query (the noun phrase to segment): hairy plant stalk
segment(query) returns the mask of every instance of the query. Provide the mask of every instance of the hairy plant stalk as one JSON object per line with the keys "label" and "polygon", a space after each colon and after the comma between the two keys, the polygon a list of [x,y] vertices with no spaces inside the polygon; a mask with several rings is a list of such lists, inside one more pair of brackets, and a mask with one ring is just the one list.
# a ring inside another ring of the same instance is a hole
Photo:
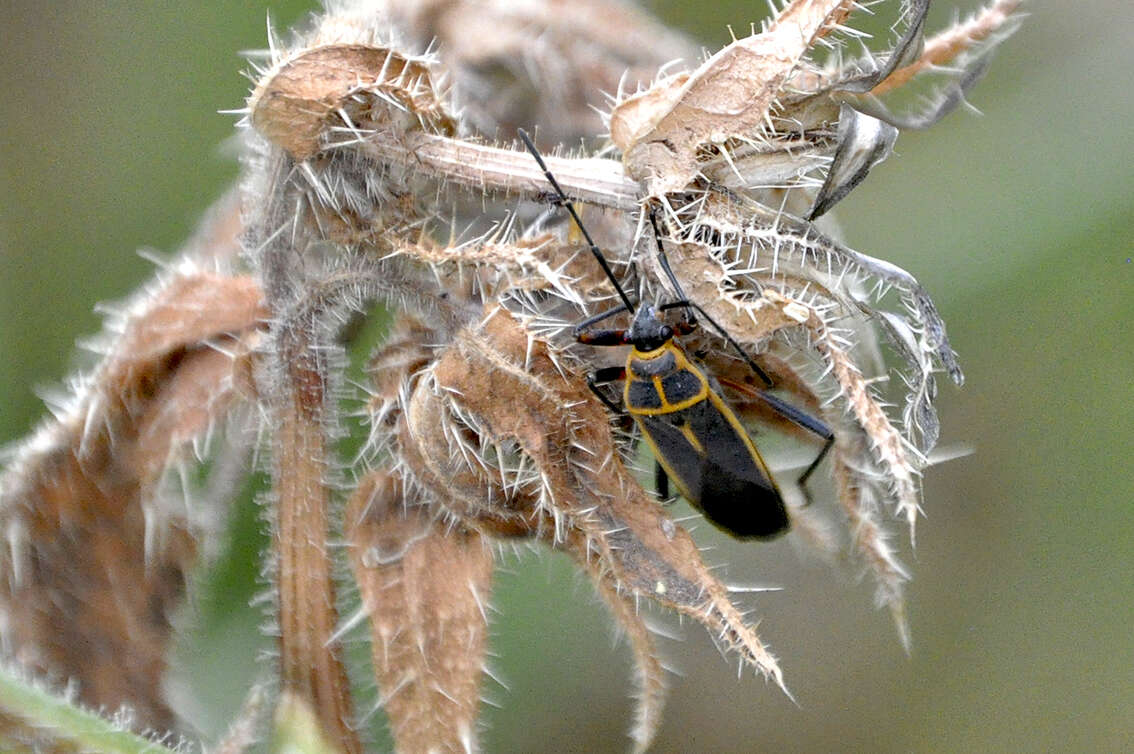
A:
{"label": "hairy plant stalk", "polygon": [[[274,360],[261,384],[260,393],[269,397],[274,419],[273,487],[275,498],[275,538],[281,677],[284,689],[310,706],[327,733],[348,752],[361,750],[361,743],[350,725],[354,715],[347,676],[341,660],[341,646],[335,635],[338,624],[334,577],[334,561],[328,546],[336,528],[331,514],[336,505],[331,480],[338,471],[332,439],[338,420],[333,389],[342,355],[333,338],[344,311],[356,310],[379,297],[409,302],[417,288],[406,285],[392,266],[363,263],[334,265],[329,272],[311,277],[301,289],[303,297],[291,307],[281,304],[273,326]],[[421,302],[421,308],[443,325],[456,316],[446,308]],[[273,264],[294,265],[296,259],[278,251],[267,255]],[[282,292],[295,281],[287,281],[277,286]],[[275,249],[278,239],[264,247]]]}
{"label": "hairy plant stalk", "polygon": [[[381,165],[396,164],[408,169],[416,169],[433,177],[475,191],[514,194],[527,198],[536,198],[550,194],[542,172],[525,151],[481,144],[428,134],[417,134],[410,144],[371,140],[362,141],[359,151]],[[641,189],[638,183],[627,177],[618,161],[595,158],[561,158],[549,155],[544,158],[569,197],[578,201],[624,211],[633,211],[638,208]]]}
{"label": "hairy plant stalk", "polygon": [[332,498],[326,483],[329,473],[325,406],[329,373],[318,343],[307,340],[308,329],[285,334],[279,350],[284,363],[281,384],[275,387],[284,397],[276,407],[275,493],[278,499],[274,540],[277,558],[278,615],[280,632],[280,669],[283,688],[310,702],[327,733],[339,741],[346,752],[361,752],[361,745],[349,723],[353,716],[346,673],[341,661],[339,643],[333,638],[337,622],[332,560],[328,552],[329,520]]}

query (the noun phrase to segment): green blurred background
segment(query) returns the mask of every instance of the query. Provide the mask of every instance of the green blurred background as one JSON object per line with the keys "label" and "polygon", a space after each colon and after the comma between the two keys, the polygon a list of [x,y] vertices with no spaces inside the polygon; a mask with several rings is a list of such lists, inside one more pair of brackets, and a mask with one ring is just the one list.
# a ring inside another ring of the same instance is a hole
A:
{"label": "green blurred background", "polygon": [[[903,134],[895,155],[838,208],[850,245],[912,270],[935,295],[968,375],[963,391],[942,384],[943,443],[971,443],[975,454],[928,470],[917,553],[898,539],[915,574],[908,599],[915,649],[907,658],[885,613],[872,608],[870,587],[849,563],[833,569],[801,554],[791,541],[741,546],[703,527],[697,534],[733,580],[786,586],[750,600],[800,706],[720,657],[703,630],[686,624],[682,641],[661,640],[677,671],[656,751],[1117,751],[1134,749],[1134,499],[1134,262],[1133,98],[1134,20],[1126,0],[1030,4],[1031,18],[1002,51],[971,99],[984,115],[960,111],[927,133]],[[215,111],[240,106],[248,86],[236,51],[265,45],[265,2],[7,1],[0,31],[0,108],[3,190],[0,205],[0,444],[20,438],[44,413],[33,389],[57,383],[76,366],[75,340],[99,330],[96,302],[123,297],[152,272],[134,251],[145,246],[171,252],[189,235],[199,215],[237,175],[222,147],[235,119]],[[485,751],[623,751],[631,715],[628,649],[613,643],[611,625],[593,594],[562,558],[529,555],[509,562],[499,578],[493,631],[494,667],[510,690],[489,683]],[[182,647],[208,736],[236,708],[255,669],[256,613],[246,607],[257,567],[244,541],[197,599],[195,637]],[[714,49],[767,12],[763,3],[720,2],[711,13],[701,3],[657,2],[656,12]],[[269,4],[277,27],[297,21],[313,4],[283,0]],[[947,23],[954,5],[938,0],[930,28]],[[236,528],[254,529],[255,513],[246,505]]]}

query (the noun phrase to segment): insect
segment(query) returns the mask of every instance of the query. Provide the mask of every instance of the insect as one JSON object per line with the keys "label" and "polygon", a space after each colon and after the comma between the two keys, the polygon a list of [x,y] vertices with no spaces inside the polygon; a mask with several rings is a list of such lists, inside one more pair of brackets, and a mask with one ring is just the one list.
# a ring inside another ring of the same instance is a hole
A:
{"label": "insect", "polygon": [[[652,207],[649,214],[657,246],[658,260],[679,300],[656,306],[641,303],[635,306],[622,288],[607,261],[583,225],[573,205],[547,167],[527,133],[519,129],[519,135],[577,225],[594,256],[622,300],[618,306],[585,319],[575,327],[576,341],[594,346],[631,346],[625,365],[600,368],[586,377],[590,388],[614,413],[628,413],[639,427],[656,460],[656,485],[659,496],[667,498],[671,479],[682,495],[713,524],[739,539],[777,537],[791,526],[782,494],[763,459],[743,425],[721,395],[717,381],[690,360],[674,339],[697,329],[696,310],[743,358],[766,387],[752,393],[778,414],[824,440],[822,449],[798,480],[806,495],[806,482],[835,442],[833,432],[822,422],[768,392],[774,383],[738,343],[695,302],[687,300],[670,266]],[[626,311],[633,315],[629,329],[595,329],[598,324]],[[621,408],[606,396],[598,385],[624,380]],[[662,319],[664,311],[682,309],[683,318],[673,326]]]}

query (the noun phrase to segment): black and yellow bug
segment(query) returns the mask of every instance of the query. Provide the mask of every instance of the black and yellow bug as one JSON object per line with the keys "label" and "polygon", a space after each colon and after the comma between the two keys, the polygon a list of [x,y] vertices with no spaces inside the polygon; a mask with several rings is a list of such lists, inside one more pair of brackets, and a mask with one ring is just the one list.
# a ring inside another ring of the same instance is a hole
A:
{"label": "black and yellow bug", "polygon": [[[791,523],[783,497],[764,460],[735,413],[724,400],[715,381],[690,360],[674,340],[675,336],[688,334],[698,326],[692,310],[699,312],[736,350],[769,389],[773,384],[769,377],[725,330],[694,302],[687,301],[668,262],[653,211],[649,214],[658,248],[659,262],[680,300],[658,306],[632,305],[606,260],[583,225],[575,209],[544,162],[528,135],[521,129],[518,133],[558,195],[558,202],[566,207],[623,303],[589,318],[574,327],[577,341],[594,346],[631,346],[625,365],[602,368],[587,376],[590,389],[614,412],[630,414],[656,458],[658,495],[668,498],[668,483],[671,479],[684,497],[715,525],[738,538],[773,538],[787,531]],[[802,488],[834,443],[833,432],[823,423],[764,390],[752,393],[783,417],[824,439],[824,447],[798,480]],[[625,311],[634,314],[629,329],[594,330],[594,326]],[[605,395],[598,385],[625,379],[621,409]],[[663,321],[660,314],[675,307],[683,309],[684,318],[674,326]]]}

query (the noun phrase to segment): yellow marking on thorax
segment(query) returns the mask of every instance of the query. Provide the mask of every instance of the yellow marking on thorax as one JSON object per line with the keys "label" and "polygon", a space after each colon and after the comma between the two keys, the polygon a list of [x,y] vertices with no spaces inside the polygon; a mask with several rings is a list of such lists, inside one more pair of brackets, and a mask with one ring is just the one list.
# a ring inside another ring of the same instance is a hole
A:
{"label": "yellow marking on thorax", "polygon": [[658,348],[647,351],[641,351],[632,346],[631,351],[628,357],[628,364],[630,359],[636,359],[644,361],[652,360],[663,356],[665,352],[670,351],[680,355],[681,351],[670,342],[664,344]]}
{"label": "yellow marking on thorax", "polygon": [[661,408],[630,408],[632,413],[644,415],[659,415],[671,413],[694,406],[707,398],[709,394],[708,380],[700,370],[690,362],[681,349],[670,341],[656,349],[648,351],[640,351],[633,347],[627,358],[626,367],[627,379],[624,397],[628,399],[630,382],[635,379],[632,367],[633,360],[644,361],[660,358],[667,352],[673,354],[675,362],[674,372],[684,371],[695,374],[701,387],[692,397],[672,403],[662,390],[661,376],[652,376],[652,382],[662,402]]}
{"label": "yellow marking on thorax", "polygon": [[648,362],[655,358],[660,358],[668,353],[674,355],[674,372],[692,372],[701,384],[701,389],[696,391],[693,396],[672,403],[661,388],[661,376],[652,376],[653,386],[661,400],[661,408],[631,408],[631,413],[649,416],[657,416],[661,414],[670,414],[697,404],[709,396],[709,382],[697,367],[685,356],[685,352],[671,341],[651,350],[639,350],[634,347],[626,358],[626,387],[624,391],[624,399],[629,399],[629,385],[635,378],[633,365],[635,361]]}

